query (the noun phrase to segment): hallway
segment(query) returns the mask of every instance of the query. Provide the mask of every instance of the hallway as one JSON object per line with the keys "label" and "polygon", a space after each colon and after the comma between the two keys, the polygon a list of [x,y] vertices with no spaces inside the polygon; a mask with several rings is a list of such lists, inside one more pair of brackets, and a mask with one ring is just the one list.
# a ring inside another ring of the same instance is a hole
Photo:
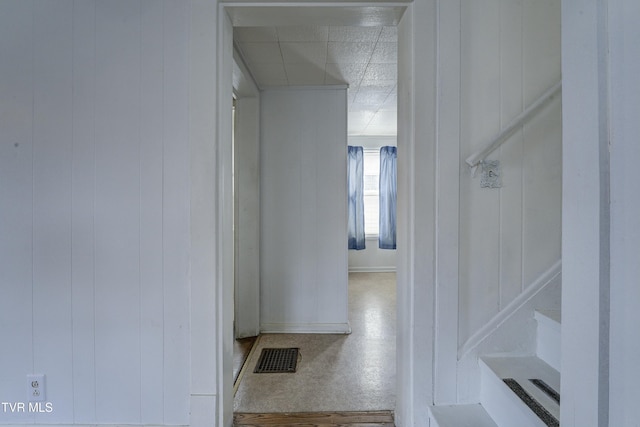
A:
{"label": "hallway", "polygon": [[[289,334],[267,334],[260,337],[242,375],[242,379],[234,400],[234,412],[239,413],[326,412],[340,412],[393,410],[395,406],[395,386],[396,284],[395,273],[349,273],[349,316],[352,333],[347,335]],[[298,347],[300,351],[296,373],[272,374],[256,374],[252,372],[258,360],[262,348],[276,348],[280,347]]]}

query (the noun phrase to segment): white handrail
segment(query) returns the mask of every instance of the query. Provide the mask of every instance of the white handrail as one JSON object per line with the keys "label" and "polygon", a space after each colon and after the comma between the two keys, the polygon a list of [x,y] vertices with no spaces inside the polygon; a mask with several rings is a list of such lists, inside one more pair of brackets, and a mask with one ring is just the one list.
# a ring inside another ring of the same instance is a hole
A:
{"label": "white handrail", "polygon": [[508,126],[504,129],[480,151],[470,156],[466,159],[466,163],[472,168],[476,167],[480,163],[492,152],[495,150],[505,141],[521,126],[532,117],[543,107],[555,97],[561,90],[561,80],[549,89],[539,98],[520,114],[510,122]]}

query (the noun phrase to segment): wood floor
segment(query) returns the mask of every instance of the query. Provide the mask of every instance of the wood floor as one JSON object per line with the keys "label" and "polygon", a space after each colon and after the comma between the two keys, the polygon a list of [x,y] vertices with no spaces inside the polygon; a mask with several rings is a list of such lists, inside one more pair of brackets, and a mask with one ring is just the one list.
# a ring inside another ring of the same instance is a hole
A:
{"label": "wood floor", "polygon": [[320,412],[298,413],[274,413],[268,414],[238,413],[234,414],[234,426],[243,427],[272,427],[276,426],[309,427],[394,427],[393,415],[391,411],[369,411],[367,412]]}

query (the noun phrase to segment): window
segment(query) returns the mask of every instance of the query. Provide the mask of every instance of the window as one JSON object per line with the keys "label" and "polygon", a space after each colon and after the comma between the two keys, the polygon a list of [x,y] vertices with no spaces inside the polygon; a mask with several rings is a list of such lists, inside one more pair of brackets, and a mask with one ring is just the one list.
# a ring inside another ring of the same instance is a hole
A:
{"label": "window", "polygon": [[379,233],[379,183],[380,155],[379,151],[375,149],[365,149],[363,155],[364,194],[365,235],[369,237],[377,237]]}

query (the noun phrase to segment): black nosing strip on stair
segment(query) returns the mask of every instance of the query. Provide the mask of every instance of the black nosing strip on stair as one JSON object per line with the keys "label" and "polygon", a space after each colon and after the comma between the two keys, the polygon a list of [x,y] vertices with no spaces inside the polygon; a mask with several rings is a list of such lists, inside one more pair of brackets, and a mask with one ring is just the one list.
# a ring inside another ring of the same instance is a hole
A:
{"label": "black nosing strip on stair", "polygon": [[559,427],[559,421],[551,414],[538,402],[513,378],[506,378],[502,380],[548,427]]}
{"label": "black nosing strip on stair", "polygon": [[560,404],[560,394],[545,382],[540,379],[528,379],[532,383],[557,403]]}

